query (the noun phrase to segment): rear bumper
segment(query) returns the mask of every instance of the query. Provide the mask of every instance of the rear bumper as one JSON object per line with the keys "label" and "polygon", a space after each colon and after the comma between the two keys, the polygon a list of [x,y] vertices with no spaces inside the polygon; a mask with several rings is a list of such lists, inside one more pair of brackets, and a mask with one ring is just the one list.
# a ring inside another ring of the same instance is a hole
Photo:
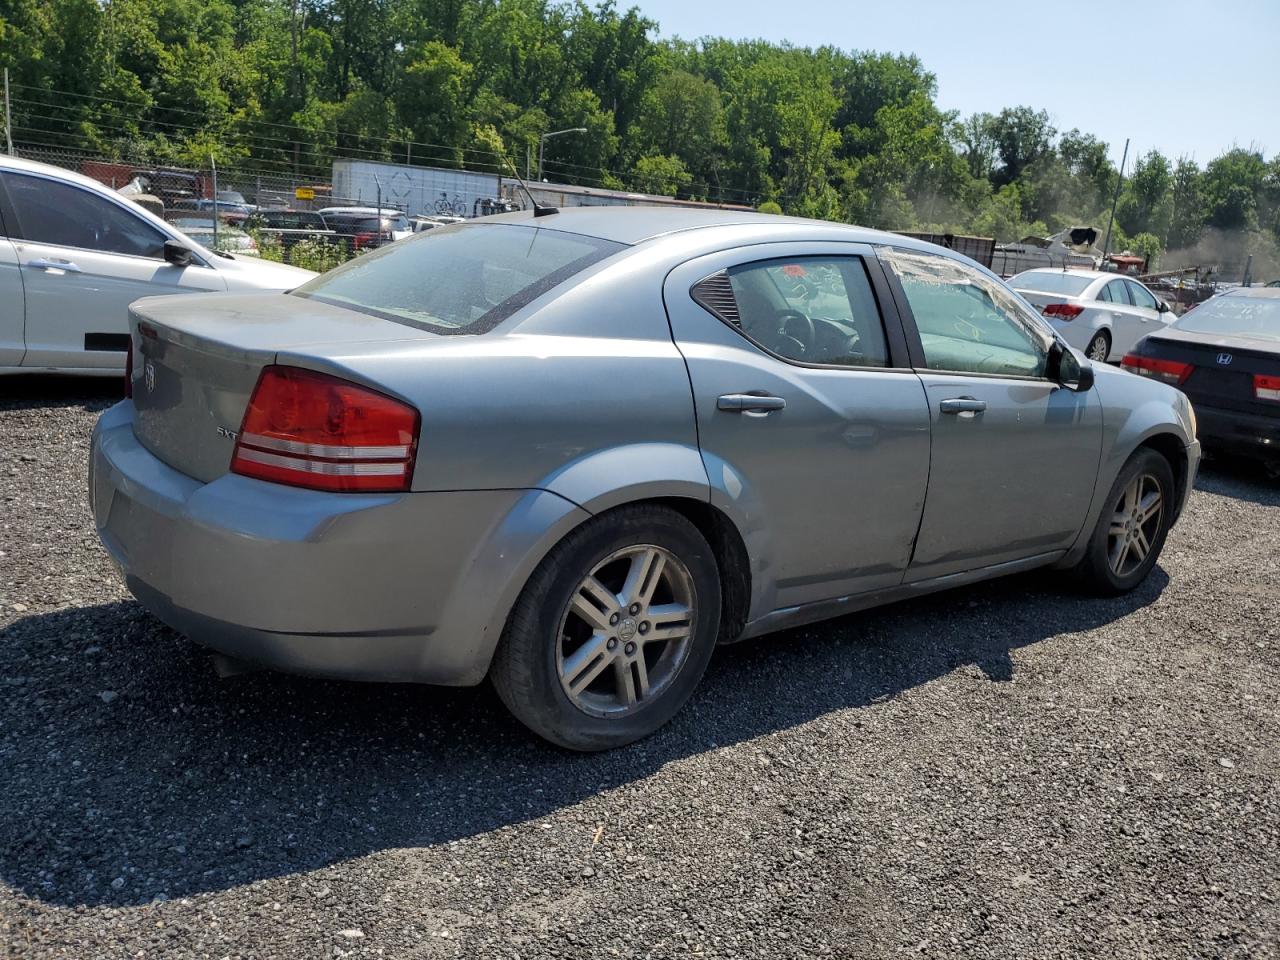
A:
{"label": "rear bumper", "polygon": [[334,494],[295,489],[229,474],[205,485],[171,468],[147,451],[133,435],[133,405],[124,401],[103,414],[94,432],[90,472],[91,499],[98,533],[138,600],[168,624],[201,644],[242,659],[291,672],[350,679],[412,681],[459,685],[479,682],[485,674],[509,606],[547,546],[588,514],[556,495],[541,491],[476,491],[393,494]]}
{"label": "rear bumper", "polygon": [[1266,460],[1280,460],[1280,416],[1272,417],[1226,410],[1203,405],[1192,398],[1198,425],[1197,435],[1207,447]]}

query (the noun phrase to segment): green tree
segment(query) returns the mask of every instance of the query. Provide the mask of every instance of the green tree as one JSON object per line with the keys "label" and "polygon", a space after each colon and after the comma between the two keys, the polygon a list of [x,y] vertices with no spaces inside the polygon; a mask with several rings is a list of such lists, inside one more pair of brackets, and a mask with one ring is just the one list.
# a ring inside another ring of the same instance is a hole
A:
{"label": "green tree", "polygon": [[1017,181],[1026,168],[1049,153],[1056,133],[1046,111],[1034,111],[1031,107],[1021,106],[1003,110],[991,120],[991,134],[996,144],[996,155],[999,162],[991,177],[994,184],[1000,186]]}
{"label": "green tree", "polygon": [[652,155],[643,157],[636,163],[632,181],[634,188],[642,192],[658,195],[675,196],[693,180],[679,157],[668,155]]}

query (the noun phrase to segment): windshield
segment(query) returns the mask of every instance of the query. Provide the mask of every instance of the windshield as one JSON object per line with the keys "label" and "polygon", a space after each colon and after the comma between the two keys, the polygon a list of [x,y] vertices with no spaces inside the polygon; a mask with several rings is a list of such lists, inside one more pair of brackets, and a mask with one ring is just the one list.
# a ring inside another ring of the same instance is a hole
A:
{"label": "windshield", "polygon": [[1093,282],[1093,278],[1081,276],[1060,271],[1044,270],[1032,270],[1017,275],[1008,281],[1014,289],[1072,296],[1080,295]]}
{"label": "windshield", "polygon": [[294,290],[293,295],[313,298],[445,334],[483,333],[543,293],[585,268],[625,248],[621,244],[544,228],[503,224],[462,224],[430,231],[362,255]]}
{"label": "windshield", "polygon": [[1174,328],[1190,332],[1242,336],[1255,338],[1280,340],[1280,297],[1252,297],[1227,295],[1213,298],[1187,313],[1173,324]]}

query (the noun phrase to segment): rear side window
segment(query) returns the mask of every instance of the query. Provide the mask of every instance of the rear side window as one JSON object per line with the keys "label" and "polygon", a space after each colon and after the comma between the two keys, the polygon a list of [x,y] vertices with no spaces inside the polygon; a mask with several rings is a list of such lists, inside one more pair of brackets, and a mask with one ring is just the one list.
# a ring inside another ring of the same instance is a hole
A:
{"label": "rear side window", "polygon": [[15,235],[31,242],[110,253],[155,258],[161,258],[166,236],[146,221],[104,198],[78,186],[40,177],[6,173],[4,180],[16,224],[9,224]]}
{"label": "rear side window", "polygon": [[1130,304],[1130,300],[1125,288],[1125,283],[1121,280],[1113,280],[1105,285],[1099,296],[1099,300],[1121,304]]}
{"label": "rear side window", "polygon": [[444,334],[477,334],[487,331],[542,294],[595,263],[626,248],[622,244],[539,227],[504,224],[461,224],[431,231],[360,256],[294,290],[293,295],[316,299]]}
{"label": "rear side window", "polygon": [[692,293],[694,300],[732,325],[763,348],[787,360],[824,365],[890,367],[888,348],[878,307],[862,259],[854,256],[789,258],[738,265],[696,284]]}
{"label": "rear side window", "polygon": [[1009,285],[1017,290],[1056,294],[1068,296],[1078,296],[1092,283],[1093,278],[1067,273],[1063,271],[1034,270],[1022,273],[1009,280]]}

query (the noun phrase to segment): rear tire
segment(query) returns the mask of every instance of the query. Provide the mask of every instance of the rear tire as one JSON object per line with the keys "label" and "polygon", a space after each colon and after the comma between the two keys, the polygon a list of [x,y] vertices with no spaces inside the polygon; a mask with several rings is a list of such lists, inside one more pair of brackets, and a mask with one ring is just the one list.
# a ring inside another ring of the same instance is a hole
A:
{"label": "rear tire", "polygon": [[1109,335],[1104,329],[1097,332],[1089,342],[1085,351],[1087,358],[1094,362],[1105,363],[1109,357],[1111,346],[1111,340]]}
{"label": "rear tire", "polygon": [[621,746],[648,736],[669,721],[686,702],[704,673],[716,644],[721,606],[718,568],[711,547],[693,524],[676,512],[658,505],[643,504],[623,507],[596,517],[571,532],[538,566],[512,609],[489,674],[497,693],[516,718],[545,739],[572,750],[593,751]]}
{"label": "rear tire", "polygon": [[1105,500],[1103,509],[1092,534],[1085,554],[1074,569],[1086,589],[1101,596],[1115,596],[1131,591],[1145,579],[1157,561],[1172,523],[1175,506],[1175,484],[1171,466],[1165,458],[1151,448],[1139,448],[1123,466]]}

